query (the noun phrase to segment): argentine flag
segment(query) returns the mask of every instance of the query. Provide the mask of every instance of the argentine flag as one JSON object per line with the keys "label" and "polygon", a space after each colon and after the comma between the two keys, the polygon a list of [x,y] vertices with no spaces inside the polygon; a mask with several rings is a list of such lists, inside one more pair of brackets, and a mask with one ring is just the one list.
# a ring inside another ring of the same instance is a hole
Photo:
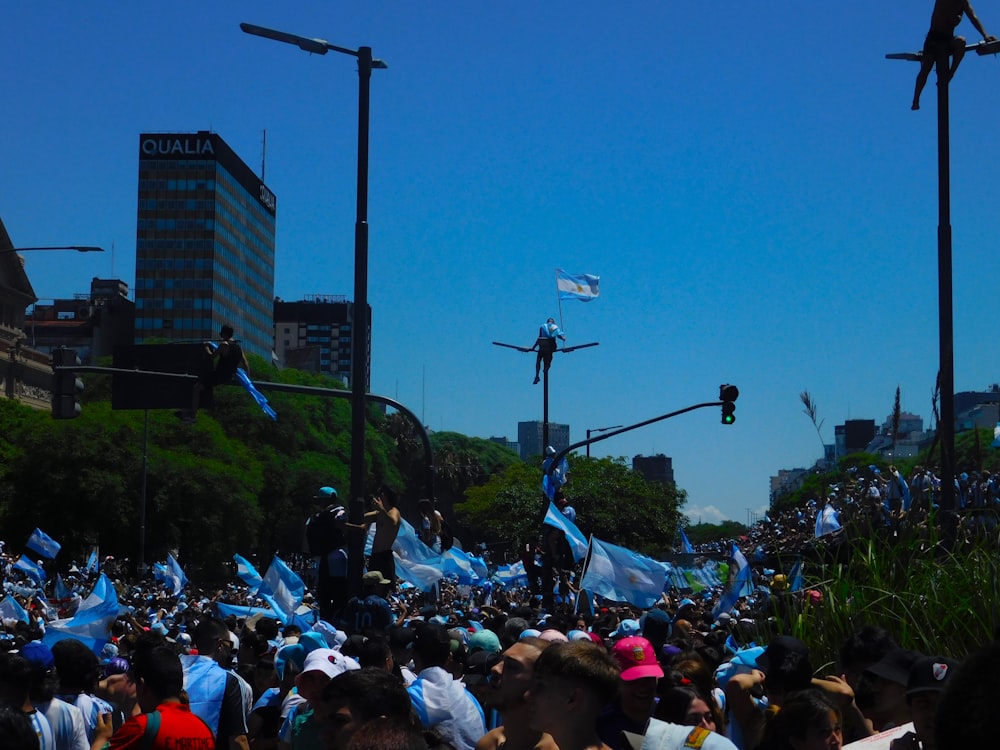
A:
{"label": "argentine flag", "polygon": [[263,578],[262,584],[258,593],[275,611],[283,614],[282,621],[287,623],[292,621],[293,616],[300,605],[305,592],[304,581],[276,555]]}
{"label": "argentine flag", "polygon": [[189,581],[180,566],[172,555],[168,553],[167,564],[165,572],[166,574],[166,583],[169,583],[171,587],[171,592],[173,596],[178,596]]}
{"label": "argentine flag", "polygon": [[562,269],[557,268],[556,272],[558,296],[560,300],[577,300],[587,302],[597,298],[599,294],[599,284],[600,280],[598,276],[587,274],[570,274]]}
{"label": "argentine flag", "polygon": [[61,548],[61,545],[37,527],[30,536],[26,544],[28,549],[47,559],[54,559]]}
{"label": "argentine flag", "polygon": [[653,607],[660,599],[666,584],[667,572],[664,564],[627,549],[591,537],[591,553],[579,587],[614,601],[626,602],[642,608]]}
{"label": "argentine flag", "polygon": [[587,556],[588,545],[587,540],[577,526],[559,511],[554,504],[550,501],[543,523],[561,530],[564,532],[576,562],[583,560]]}
{"label": "argentine flag", "polygon": [[839,519],[839,514],[829,502],[817,516],[815,527],[815,538],[819,538],[823,536],[837,532],[842,528]]}
{"label": "argentine flag", "polygon": [[245,558],[238,554],[234,554],[233,558],[237,565],[237,575],[242,581],[248,585],[250,595],[256,594],[263,580],[260,574],[250,562]]}

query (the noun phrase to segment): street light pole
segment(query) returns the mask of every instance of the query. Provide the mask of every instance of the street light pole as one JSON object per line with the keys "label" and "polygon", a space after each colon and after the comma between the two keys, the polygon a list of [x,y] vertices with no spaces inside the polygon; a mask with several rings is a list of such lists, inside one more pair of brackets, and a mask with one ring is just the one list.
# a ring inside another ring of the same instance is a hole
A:
{"label": "street light pole", "polygon": [[587,429],[586,432],[587,440],[586,453],[586,457],[590,458],[590,438],[592,433],[602,433],[611,430],[620,428],[624,425],[615,425],[610,427]]}
{"label": "street light pole", "polygon": [[[940,401],[938,432],[941,454],[939,507],[945,515],[944,524],[947,534],[952,527],[956,503],[955,492],[955,444],[953,298],[952,248],[952,231],[950,219],[950,147],[949,114],[950,55],[948,49],[939,49],[935,62],[937,79],[938,179],[939,200],[937,241],[938,259],[939,324],[939,361],[938,386]],[[993,40],[966,46],[966,51],[975,50],[979,56],[1000,53],[1000,42]],[[922,53],[889,53],[886,58],[922,62]]]}
{"label": "street light pole", "polygon": [[90,252],[104,252],[104,248],[96,246],[68,245],[70,246],[49,246],[27,247],[12,248],[0,249],[0,253],[16,253],[28,251],[52,251],[73,250],[81,253]]}
{"label": "street light pole", "polygon": [[[367,294],[368,282],[368,185],[370,82],[372,69],[387,69],[386,62],[373,58],[371,47],[361,47],[355,50],[334,45],[324,40],[304,37],[242,22],[239,27],[246,33],[294,45],[307,52],[324,55],[330,50],[353,56],[358,60],[359,90],[357,186],[355,241],[351,385],[352,403],[351,438],[351,472],[349,509],[349,522],[360,526],[364,521],[367,470],[365,448],[365,420],[370,340]],[[348,576],[350,593],[360,593],[363,566],[364,540],[361,534],[350,534],[348,549]]]}

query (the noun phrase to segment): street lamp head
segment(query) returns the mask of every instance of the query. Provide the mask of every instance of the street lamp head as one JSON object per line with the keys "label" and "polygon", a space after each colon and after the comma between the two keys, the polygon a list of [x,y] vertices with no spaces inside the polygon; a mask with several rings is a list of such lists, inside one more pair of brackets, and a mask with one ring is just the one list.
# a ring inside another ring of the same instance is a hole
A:
{"label": "street lamp head", "polygon": [[325,55],[331,47],[325,40],[308,38],[243,22],[239,26],[246,33],[295,45],[304,51],[321,55]]}
{"label": "street lamp head", "polygon": [[71,250],[83,253],[86,252],[105,252],[104,248],[96,246],[90,246],[72,245],[70,246],[48,246],[20,247],[0,249],[0,253],[16,253],[32,251],[56,251]]}

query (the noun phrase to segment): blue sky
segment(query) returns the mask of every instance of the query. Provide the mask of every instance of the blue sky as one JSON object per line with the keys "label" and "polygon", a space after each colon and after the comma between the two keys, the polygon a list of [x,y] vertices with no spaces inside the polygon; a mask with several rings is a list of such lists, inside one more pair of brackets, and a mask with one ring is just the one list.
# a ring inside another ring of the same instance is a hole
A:
{"label": "blue sky", "polygon": [[[278,198],[276,295],[290,301],[308,294],[352,294],[358,84],[354,60],[342,55],[315,56],[240,32],[241,20],[352,47],[368,45],[390,68],[374,72],[371,91],[370,300],[374,312],[372,390],[404,402],[434,429],[516,438],[517,421],[541,418],[541,386],[533,386],[531,357],[490,345],[495,340],[529,345],[544,318],[558,316],[553,269],[601,275],[601,299],[562,305],[570,345],[598,340],[601,346],[557,357],[552,373],[551,420],[570,423],[574,442],[589,428],[629,424],[717,397],[720,382],[740,387],[736,425],[723,427],[717,409],[697,411],[597,444],[594,455],[669,454],[693,520],[744,519],[767,503],[769,475],[815,461],[822,447],[798,397],[807,388],[818,403],[826,443],[845,418],[887,418],[899,385],[903,407],[928,421],[938,358],[936,120],[934,75],[919,113],[909,111],[916,64],[884,60],[884,53],[920,48],[932,3],[886,2],[685,4],[641,1],[618,8],[607,2],[479,3],[179,2],[167,3],[19,3],[8,9],[0,35],[0,212],[15,245],[100,244],[115,254],[26,253],[30,278],[43,299],[87,291],[91,276],[118,276],[133,285],[138,133],[213,129],[259,171],[263,131],[267,132],[266,181]],[[981,389],[1000,378],[991,360],[999,273],[997,173],[1000,61],[971,55],[951,88],[956,390]],[[977,8],[988,31],[1000,31],[1000,6]]]}

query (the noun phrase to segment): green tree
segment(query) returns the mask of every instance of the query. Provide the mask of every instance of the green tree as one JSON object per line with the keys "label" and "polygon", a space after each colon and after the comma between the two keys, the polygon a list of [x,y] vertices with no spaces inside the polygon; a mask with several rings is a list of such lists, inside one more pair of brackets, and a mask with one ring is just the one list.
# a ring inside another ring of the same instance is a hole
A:
{"label": "green tree", "polygon": [[[570,459],[569,480],[563,490],[577,512],[577,525],[585,535],[592,533],[601,539],[653,556],[668,553],[680,520],[680,509],[685,501],[686,493],[674,487],[649,482],[628,467],[623,459],[576,457]],[[466,500],[455,507],[462,521],[491,541],[511,541],[518,550],[523,544],[535,541],[547,506],[541,488],[542,471],[539,466],[525,463],[511,465],[503,474],[496,475],[484,485],[471,487],[466,492]]]}

